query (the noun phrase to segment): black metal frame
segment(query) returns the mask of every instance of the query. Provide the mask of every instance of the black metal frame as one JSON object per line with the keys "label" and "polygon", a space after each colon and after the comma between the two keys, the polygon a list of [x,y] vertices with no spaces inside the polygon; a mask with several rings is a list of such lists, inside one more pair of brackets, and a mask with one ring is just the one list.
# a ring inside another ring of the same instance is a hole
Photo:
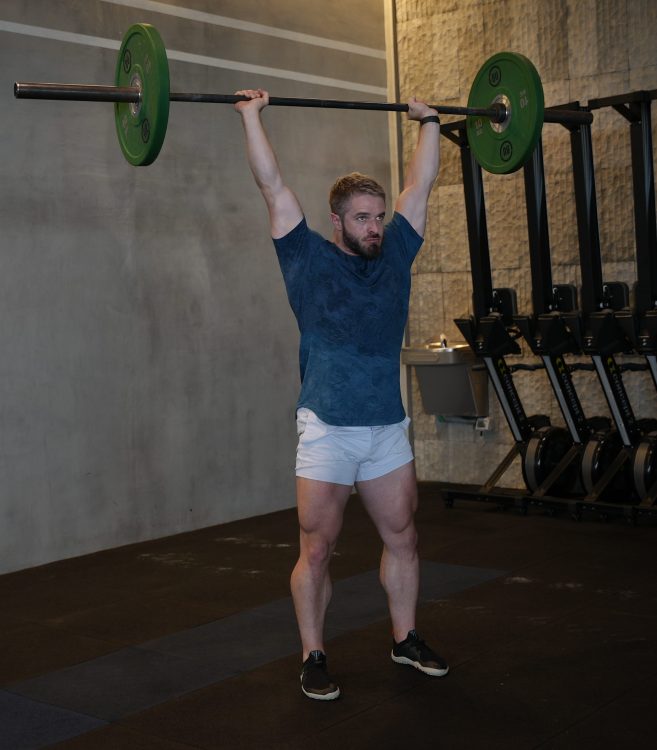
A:
{"label": "black metal frame", "polygon": [[586,442],[591,433],[591,426],[586,417],[573,383],[570,369],[562,356],[567,353],[579,353],[579,348],[562,313],[574,313],[576,306],[576,290],[568,285],[554,286],[552,275],[542,144],[540,140],[531,158],[526,164],[524,170],[531,272],[533,317],[517,316],[515,320],[534,354],[542,358],[547,374],[574,443],[580,445]]}
{"label": "black metal frame", "polygon": [[[592,100],[588,108],[592,110],[611,107],[628,121],[630,128],[631,160],[632,165],[637,278],[634,309],[627,308],[616,312],[615,316],[632,349],[645,357],[653,382],[657,388],[657,215],[655,196],[651,108],[652,101],[657,99],[657,90],[647,91],[642,90],[612,97]],[[634,475],[636,481],[637,473],[646,469],[641,463],[645,457],[648,443],[654,442],[654,438],[650,436],[640,441],[634,455]],[[641,501],[641,506],[648,507],[657,504],[657,479],[654,479],[651,486]]]}
{"label": "black metal frame", "polygon": [[[524,457],[528,442],[539,429],[551,425],[546,415],[527,416],[513,382],[513,367],[506,362],[505,355],[521,353],[520,347],[507,328],[515,321],[515,305],[509,305],[508,300],[515,300],[514,290],[493,288],[482,174],[481,168],[474,158],[467,141],[464,123],[453,123],[442,131],[446,136],[460,147],[473,288],[473,316],[454,321],[473,350],[483,361],[514,439],[514,445],[481,487],[471,488],[466,493],[467,498],[491,500],[506,504],[513,503],[524,509],[529,501],[547,506],[557,501],[562,508],[564,500],[549,497],[548,492],[574,458],[571,454],[554,469],[534,492],[498,487],[497,483],[518,456]],[[463,486],[452,486],[452,490],[446,487],[448,503],[458,496],[463,497]]]}
{"label": "black metal frame", "polygon": [[[525,167],[525,179],[532,274],[533,318],[516,316],[515,321],[522,328],[533,351],[541,356],[573,440],[574,446],[535,493],[496,486],[517,455],[521,454],[537,423],[526,417],[512,381],[511,369],[504,360],[504,353],[519,353],[519,348],[506,329],[507,318],[495,308],[481,171],[469,152],[463,122],[443,126],[443,134],[460,146],[473,283],[474,317],[455,321],[473,350],[482,357],[514,437],[515,445],[482,486],[441,484],[448,506],[458,498],[514,505],[525,512],[529,504],[556,509],[568,508],[579,519],[583,510],[593,510],[604,516],[623,516],[633,521],[643,514],[652,515],[654,510],[646,504],[631,505],[601,501],[601,494],[631,456],[641,434],[613,354],[627,350],[626,340],[613,312],[627,306],[628,296],[622,284],[603,283],[590,125],[586,122],[563,122],[570,129],[582,277],[582,315],[573,309],[574,299],[570,289],[552,285],[541,142]],[[547,493],[557,474],[579,456],[592,431],[592,420],[586,419],[562,354],[581,351],[590,355],[625,447],[590,493],[584,498],[555,497]],[[649,206],[651,191],[644,178],[635,177],[635,193],[641,185],[646,199],[638,206]],[[646,154],[645,136],[639,153]],[[636,222],[644,233],[646,223]],[[579,104],[565,105],[576,111]]]}
{"label": "black metal frame", "polygon": [[[460,145],[473,287],[473,317],[455,320],[456,324],[475,353],[481,357],[502,407],[516,444],[522,445],[533,432],[533,428],[522,406],[514,384],[510,368],[503,357],[507,354],[520,353],[520,348],[517,343],[509,334],[505,325],[513,311],[501,309],[497,303],[499,298],[507,297],[506,290],[493,290],[482,172],[481,167],[476,161],[467,141],[464,123],[458,131],[456,142]],[[515,447],[514,456],[519,451]]]}
{"label": "black metal frame", "polygon": [[589,124],[570,127],[571,146],[579,241],[580,263],[582,278],[581,291],[582,327],[579,332],[582,351],[592,358],[615,424],[624,446],[629,449],[639,440],[641,433],[624,385],[621,371],[613,355],[628,350],[625,336],[614,314],[615,309],[627,306],[627,296],[615,293],[621,286],[608,284],[603,281],[591,131]]}

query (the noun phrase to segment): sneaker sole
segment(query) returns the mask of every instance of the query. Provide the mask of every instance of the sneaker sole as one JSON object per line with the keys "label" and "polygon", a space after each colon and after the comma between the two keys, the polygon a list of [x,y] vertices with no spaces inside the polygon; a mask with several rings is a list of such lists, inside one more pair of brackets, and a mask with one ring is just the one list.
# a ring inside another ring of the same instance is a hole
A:
{"label": "sneaker sole", "polygon": [[449,666],[443,669],[427,667],[423,666],[420,662],[414,661],[406,657],[400,656],[395,656],[393,652],[391,652],[391,657],[393,661],[397,663],[411,666],[431,676],[438,677],[445,676],[449,671]]}
{"label": "sneaker sole", "polygon": [[340,689],[338,688],[334,691],[330,693],[324,694],[312,693],[308,692],[304,689],[302,684],[302,691],[305,696],[311,699],[315,700],[319,700],[328,701],[337,699],[340,695]]}

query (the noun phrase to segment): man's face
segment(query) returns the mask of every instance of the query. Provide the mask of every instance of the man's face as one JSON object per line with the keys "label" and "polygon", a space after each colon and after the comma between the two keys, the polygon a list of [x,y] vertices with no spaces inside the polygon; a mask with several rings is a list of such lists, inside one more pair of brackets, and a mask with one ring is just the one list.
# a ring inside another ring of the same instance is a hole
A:
{"label": "man's face", "polygon": [[332,214],[332,219],[335,226],[341,230],[344,244],[353,254],[369,259],[375,258],[380,254],[385,215],[385,203],[384,198],[367,194],[362,193],[352,196],[346,207],[342,217]]}

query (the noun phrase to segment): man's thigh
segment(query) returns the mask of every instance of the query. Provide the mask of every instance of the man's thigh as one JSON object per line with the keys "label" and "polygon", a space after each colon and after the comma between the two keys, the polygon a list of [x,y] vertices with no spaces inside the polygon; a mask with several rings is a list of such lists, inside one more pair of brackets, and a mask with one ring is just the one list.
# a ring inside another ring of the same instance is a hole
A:
{"label": "man's thigh", "polygon": [[298,517],[302,535],[318,535],[332,543],[336,540],[339,534],[346,505],[352,490],[351,486],[322,481],[299,476],[296,480]]}
{"label": "man's thigh", "polygon": [[364,506],[377,528],[384,541],[392,535],[399,534],[413,528],[413,520],[417,507],[418,500],[416,475],[414,462],[411,461],[387,474],[372,480],[358,482],[356,486]]}

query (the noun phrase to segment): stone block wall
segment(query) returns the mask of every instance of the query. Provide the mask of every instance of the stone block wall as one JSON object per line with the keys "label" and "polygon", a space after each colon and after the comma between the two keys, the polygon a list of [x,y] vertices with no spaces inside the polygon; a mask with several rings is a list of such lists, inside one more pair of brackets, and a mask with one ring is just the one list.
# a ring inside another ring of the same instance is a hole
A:
{"label": "stone block wall", "polygon": [[[413,95],[434,102],[465,105],[475,75],[487,58],[503,49],[521,53],[533,60],[544,84],[546,106],[657,88],[657,3],[651,0],[396,0],[396,31],[400,96],[402,101]],[[411,347],[443,332],[452,343],[463,339],[452,319],[470,314],[472,293],[462,180],[458,148],[443,137],[441,171],[431,199],[425,246],[415,266],[408,334]],[[511,435],[492,388],[490,392],[491,431],[479,433],[470,424],[444,423],[423,412],[417,381],[412,372],[410,406],[419,479],[474,483],[485,480],[512,443]],[[593,132],[599,221],[605,280],[635,282],[635,250],[629,136],[626,120],[612,110],[596,111]],[[531,312],[531,291],[523,176],[521,171],[511,175],[484,175],[494,285],[515,287],[520,312]],[[543,131],[549,225],[554,283],[580,283],[570,148],[566,128],[548,124]],[[546,413],[556,425],[564,423],[544,372],[519,373],[514,379],[527,414]],[[624,379],[637,416],[657,416],[657,397],[648,373],[629,373]],[[575,383],[587,416],[609,412],[594,372],[575,373]],[[407,161],[417,138],[417,125],[403,123],[403,158]],[[517,464],[505,476],[505,485],[523,486]],[[526,346],[520,359],[528,363],[536,360]]]}

